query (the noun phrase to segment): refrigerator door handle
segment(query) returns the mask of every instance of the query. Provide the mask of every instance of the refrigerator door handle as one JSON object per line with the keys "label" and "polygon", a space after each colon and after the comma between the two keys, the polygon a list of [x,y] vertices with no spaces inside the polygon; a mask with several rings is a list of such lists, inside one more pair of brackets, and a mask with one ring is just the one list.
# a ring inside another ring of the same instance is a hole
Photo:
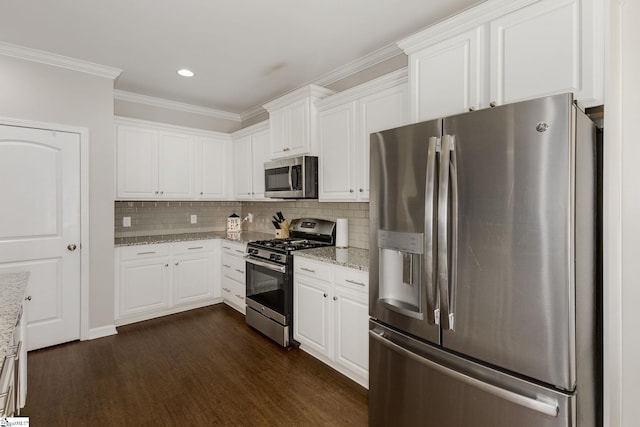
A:
{"label": "refrigerator door handle", "polygon": [[[454,315],[451,297],[450,287],[449,262],[449,218],[450,166],[451,153],[454,149],[454,137],[451,135],[443,135],[440,154],[438,204],[438,233],[437,237],[438,245],[438,287],[440,295],[440,304],[441,324],[443,329],[448,330],[454,330]],[[453,289],[453,283],[451,283],[451,289]]]}
{"label": "refrigerator door handle", "polygon": [[434,137],[430,137],[428,141],[428,148],[425,193],[425,205],[424,246],[425,250],[424,269],[424,280],[426,291],[427,319],[429,324],[440,325],[439,310],[436,298],[436,281],[434,265],[434,214],[436,167],[436,159],[440,144],[439,138]]}
{"label": "refrigerator door handle", "polygon": [[465,374],[439,364],[423,357],[401,346],[386,338],[383,332],[370,329],[369,334],[370,337],[386,347],[408,358],[455,380],[502,399],[552,417],[557,417],[559,412],[559,407],[557,401],[552,401],[548,400],[544,401],[529,397],[479,380]]}

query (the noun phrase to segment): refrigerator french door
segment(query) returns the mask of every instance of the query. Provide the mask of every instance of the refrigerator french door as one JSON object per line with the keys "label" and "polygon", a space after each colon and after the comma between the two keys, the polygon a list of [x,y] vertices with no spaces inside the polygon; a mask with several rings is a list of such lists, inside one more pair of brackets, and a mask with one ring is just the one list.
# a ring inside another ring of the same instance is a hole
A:
{"label": "refrigerator french door", "polygon": [[[570,93],[502,106],[371,134],[370,253],[370,425],[381,425],[407,403],[406,396],[421,396],[409,412],[419,417],[397,425],[413,425],[424,417],[449,417],[449,426],[585,426],[598,425],[598,361],[596,265],[598,169],[595,126],[574,104]],[[449,410],[476,413],[468,418],[447,414]],[[491,414],[481,408],[493,408]]]}

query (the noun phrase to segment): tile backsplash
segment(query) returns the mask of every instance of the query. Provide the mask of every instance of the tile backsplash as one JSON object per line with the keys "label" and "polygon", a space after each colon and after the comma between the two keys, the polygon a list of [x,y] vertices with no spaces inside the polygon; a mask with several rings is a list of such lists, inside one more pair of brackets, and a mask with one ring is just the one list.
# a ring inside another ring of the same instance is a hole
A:
{"label": "tile backsplash", "polygon": [[[369,203],[326,203],[315,200],[298,200],[278,202],[228,202],[200,201],[116,201],[114,205],[115,213],[115,237],[131,237],[226,230],[226,218],[234,212],[244,219],[248,213],[253,213],[253,222],[244,221],[242,225],[243,230],[274,233],[271,217],[280,210],[287,220],[306,217],[325,219],[334,221],[338,218],[347,218],[349,230],[349,246],[368,249]],[[123,217],[130,217],[131,227],[123,227]],[[197,224],[191,224],[191,215],[197,215]]]}

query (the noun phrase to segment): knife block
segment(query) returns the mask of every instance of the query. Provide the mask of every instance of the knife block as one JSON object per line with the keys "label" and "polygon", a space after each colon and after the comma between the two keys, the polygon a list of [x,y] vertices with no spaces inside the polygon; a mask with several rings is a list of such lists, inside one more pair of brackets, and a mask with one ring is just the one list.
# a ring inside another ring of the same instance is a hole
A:
{"label": "knife block", "polygon": [[275,233],[275,237],[281,239],[290,237],[289,236],[289,225],[287,221],[283,221],[280,225],[281,228],[276,230]]}

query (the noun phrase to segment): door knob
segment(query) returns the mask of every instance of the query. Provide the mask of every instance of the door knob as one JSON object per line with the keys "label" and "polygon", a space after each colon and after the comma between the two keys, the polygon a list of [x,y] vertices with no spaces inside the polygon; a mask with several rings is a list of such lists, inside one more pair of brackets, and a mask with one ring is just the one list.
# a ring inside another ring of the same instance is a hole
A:
{"label": "door knob", "polygon": [[68,250],[71,251],[75,251],[77,247],[75,244],[69,244],[67,247]]}

